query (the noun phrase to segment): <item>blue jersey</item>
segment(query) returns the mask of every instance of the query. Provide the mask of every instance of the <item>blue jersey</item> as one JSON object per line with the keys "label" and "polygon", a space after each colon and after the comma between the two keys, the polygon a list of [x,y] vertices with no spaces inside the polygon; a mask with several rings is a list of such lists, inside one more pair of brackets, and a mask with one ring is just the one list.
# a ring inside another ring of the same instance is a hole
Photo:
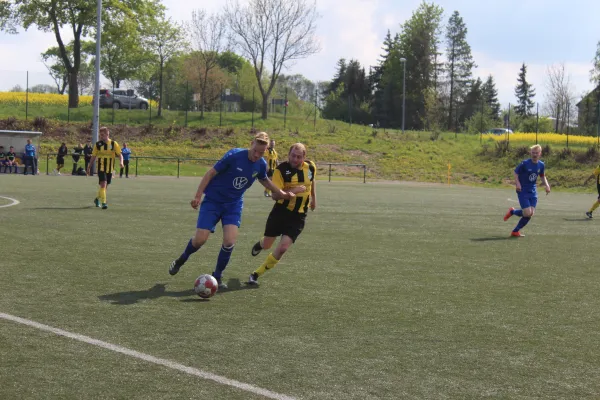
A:
{"label": "blue jersey", "polygon": [[529,193],[537,193],[537,186],[536,184],[538,176],[543,177],[545,169],[544,164],[541,160],[536,163],[534,163],[530,158],[521,162],[516,168],[514,172],[518,174],[518,178],[521,185],[522,192]]}
{"label": "blue jersey", "polygon": [[125,161],[129,160],[131,152],[132,151],[128,148],[122,148],[121,152],[123,157],[124,162]]}
{"label": "blue jersey", "polygon": [[266,179],[267,162],[262,158],[253,163],[248,157],[248,149],[243,149],[237,148],[229,151],[212,167],[217,171],[217,175],[210,181],[205,191],[205,198],[213,201],[227,203],[242,200],[244,192],[251,186],[256,179]]}
{"label": "blue jersey", "polygon": [[25,147],[25,155],[28,156],[34,157],[36,152],[35,146],[32,144],[27,144]]}

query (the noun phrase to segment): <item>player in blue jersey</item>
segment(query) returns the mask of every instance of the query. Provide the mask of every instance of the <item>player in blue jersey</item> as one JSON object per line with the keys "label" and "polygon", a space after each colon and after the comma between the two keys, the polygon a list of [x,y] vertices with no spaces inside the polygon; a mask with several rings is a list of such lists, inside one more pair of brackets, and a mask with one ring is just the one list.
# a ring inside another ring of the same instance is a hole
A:
{"label": "player in blue jersey", "polygon": [[217,224],[220,220],[223,227],[223,240],[222,245],[213,274],[219,284],[220,289],[228,288],[222,281],[222,274],[230,259],[237,237],[242,215],[244,193],[253,183],[257,179],[266,188],[279,194],[282,198],[291,199],[296,195],[291,191],[287,192],[280,189],[267,178],[267,162],[262,158],[269,143],[269,136],[264,132],[259,132],[255,137],[249,149],[233,149],[226,153],[202,178],[195,196],[191,203],[192,208],[196,209],[200,208],[195,236],[190,240],[181,256],[170,264],[169,274],[175,275],[192,254],[199,250],[216,228]]}
{"label": "player in blue jersey", "polygon": [[517,225],[512,232],[510,236],[517,237],[522,237],[520,230],[527,225],[534,214],[537,203],[537,187],[536,183],[539,175],[545,187],[546,194],[550,194],[550,186],[545,175],[545,168],[544,163],[540,160],[542,149],[540,145],[535,145],[531,147],[531,158],[523,161],[518,165],[514,171],[516,189],[521,209],[510,208],[504,217],[504,221],[507,221],[513,214],[521,217]]}

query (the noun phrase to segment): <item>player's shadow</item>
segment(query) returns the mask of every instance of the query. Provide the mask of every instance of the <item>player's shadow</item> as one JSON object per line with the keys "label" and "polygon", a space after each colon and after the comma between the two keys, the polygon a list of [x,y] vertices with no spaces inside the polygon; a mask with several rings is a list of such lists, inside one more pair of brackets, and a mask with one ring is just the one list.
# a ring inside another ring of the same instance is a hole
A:
{"label": "player's shadow", "polygon": [[121,292],[97,296],[102,301],[107,301],[115,305],[130,305],[135,304],[139,301],[144,300],[151,300],[163,297],[184,297],[194,295],[193,289],[175,292],[170,292],[166,290],[166,284],[160,283],[154,284],[154,286],[147,290]]}
{"label": "player's shadow", "polygon": [[564,221],[573,222],[585,222],[593,220],[590,218],[584,217],[582,218],[563,218]]}
{"label": "player's shadow", "polygon": [[31,208],[34,210],[77,210],[90,209],[96,207],[94,206],[85,206],[81,207],[45,207]]}
{"label": "player's shadow", "polygon": [[509,240],[513,238],[509,236],[494,236],[492,237],[476,238],[472,238],[469,240],[476,242],[496,241]]}

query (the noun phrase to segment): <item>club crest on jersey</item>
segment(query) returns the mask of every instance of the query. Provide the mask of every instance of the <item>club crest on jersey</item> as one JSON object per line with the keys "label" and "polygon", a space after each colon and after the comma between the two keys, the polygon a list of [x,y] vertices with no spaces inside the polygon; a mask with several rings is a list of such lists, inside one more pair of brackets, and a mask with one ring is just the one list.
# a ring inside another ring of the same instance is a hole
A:
{"label": "club crest on jersey", "polygon": [[529,175],[529,181],[531,182],[535,182],[537,179],[537,174],[535,173],[533,173]]}
{"label": "club crest on jersey", "polygon": [[258,171],[254,171],[252,175],[253,179],[254,178],[258,175]]}
{"label": "club crest on jersey", "polygon": [[233,184],[234,188],[239,189],[243,189],[246,185],[248,183],[248,179],[245,177],[236,177],[235,179],[234,177]]}

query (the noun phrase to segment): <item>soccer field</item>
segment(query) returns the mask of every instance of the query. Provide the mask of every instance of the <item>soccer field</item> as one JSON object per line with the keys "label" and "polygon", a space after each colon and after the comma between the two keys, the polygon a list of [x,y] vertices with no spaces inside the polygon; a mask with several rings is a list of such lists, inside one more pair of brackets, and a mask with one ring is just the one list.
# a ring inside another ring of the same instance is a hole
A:
{"label": "soccer field", "polygon": [[[220,245],[221,230],[172,278],[167,269],[193,234],[197,213],[188,206],[200,180],[165,178],[115,179],[108,192],[108,211],[92,207],[98,184],[95,178],[60,176],[0,176],[0,252],[0,399],[227,399],[296,398],[300,399],[593,398],[600,397],[600,270],[595,244],[600,232],[600,221],[586,220],[584,214],[595,199],[595,194],[554,193],[540,197],[537,214],[524,230],[526,238],[507,238],[518,217],[502,222],[508,206],[517,206],[514,190],[411,184],[318,183],[318,209],[309,215],[305,231],[277,267],[263,276],[258,289],[248,289],[243,282],[268,254],[251,257],[250,248],[260,238],[273,201],[264,198],[258,183],[247,192],[239,239],[224,277],[230,288],[205,302],[190,290],[197,275],[212,272]],[[10,319],[6,316],[23,317],[29,325]],[[51,332],[33,322],[62,330]]]}

